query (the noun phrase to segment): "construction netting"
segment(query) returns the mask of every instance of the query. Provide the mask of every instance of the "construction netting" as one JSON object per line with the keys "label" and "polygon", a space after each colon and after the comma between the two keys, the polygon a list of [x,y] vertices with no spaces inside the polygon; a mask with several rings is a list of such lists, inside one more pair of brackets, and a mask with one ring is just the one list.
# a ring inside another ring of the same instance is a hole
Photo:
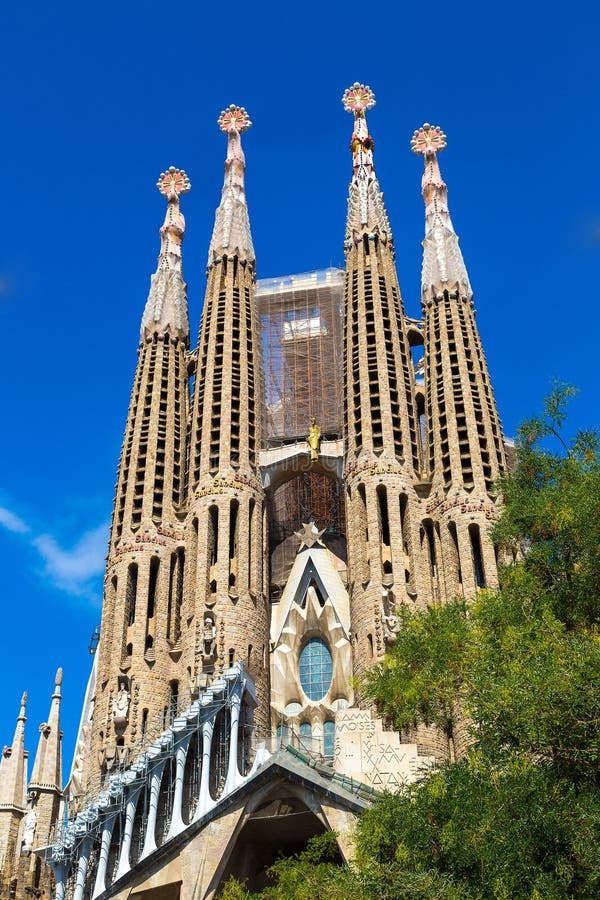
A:
{"label": "construction netting", "polygon": [[[342,348],[344,272],[334,267],[323,270],[257,281],[256,300],[261,323],[263,357],[265,369],[267,419],[266,440],[269,447],[305,441],[313,416],[324,440],[340,438],[342,431]],[[299,545],[295,532],[311,519],[325,532],[323,538],[343,568],[345,563],[345,526],[343,489],[338,481],[309,468],[297,477],[281,485],[270,499],[269,524],[272,600],[283,589]]]}
{"label": "construction netting", "polygon": [[323,270],[257,281],[256,300],[261,323],[264,367],[266,379],[267,441],[270,446],[307,436],[311,417],[315,418],[324,436],[340,436],[342,427],[342,334],[344,271],[334,267]]}

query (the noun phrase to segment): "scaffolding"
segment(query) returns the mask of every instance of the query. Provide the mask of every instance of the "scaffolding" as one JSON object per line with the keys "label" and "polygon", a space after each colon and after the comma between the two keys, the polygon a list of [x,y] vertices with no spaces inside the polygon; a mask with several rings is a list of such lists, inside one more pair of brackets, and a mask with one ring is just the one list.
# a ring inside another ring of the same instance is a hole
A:
{"label": "scaffolding", "polygon": [[[269,447],[305,441],[313,416],[323,439],[340,439],[342,432],[343,409],[342,386],[342,358],[344,271],[335,267],[316,271],[257,281],[256,299],[261,325],[263,357],[265,368],[267,420],[266,441]],[[306,472],[279,487],[270,500],[270,519],[271,581],[273,599],[283,589],[297,551],[298,541],[293,535],[311,518],[326,533],[325,537],[336,555],[345,559],[345,541],[344,501],[341,485],[335,480],[307,466]]]}
{"label": "scaffolding", "polygon": [[342,387],[341,380],[344,271],[333,268],[257,281],[256,300],[260,318],[266,380],[267,436],[269,446],[304,438],[308,432],[311,417],[315,418],[324,436],[340,437],[342,428]]}

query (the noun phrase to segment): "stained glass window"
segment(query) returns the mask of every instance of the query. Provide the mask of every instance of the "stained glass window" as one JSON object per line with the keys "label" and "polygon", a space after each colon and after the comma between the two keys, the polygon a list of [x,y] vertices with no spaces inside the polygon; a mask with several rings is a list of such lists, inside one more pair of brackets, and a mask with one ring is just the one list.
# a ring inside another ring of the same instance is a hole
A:
{"label": "stained glass window", "polygon": [[285,725],[281,724],[277,726],[277,742],[279,748],[285,747],[289,741],[289,728]]}
{"label": "stained glass window", "polygon": [[324,721],[323,732],[323,738],[324,756],[334,756],[335,724],[332,720]]}
{"label": "stained glass window", "polygon": [[319,701],[327,694],[332,680],[332,658],[327,644],[320,638],[313,638],[307,642],[300,655],[299,664],[299,675],[302,688],[310,700]]}

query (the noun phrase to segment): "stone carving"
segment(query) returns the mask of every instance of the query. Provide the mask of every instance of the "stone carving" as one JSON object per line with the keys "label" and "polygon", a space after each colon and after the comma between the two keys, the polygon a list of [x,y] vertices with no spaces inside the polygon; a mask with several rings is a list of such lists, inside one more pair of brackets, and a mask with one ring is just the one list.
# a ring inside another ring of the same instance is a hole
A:
{"label": "stone carving", "polygon": [[389,645],[394,644],[401,626],[399,617],[392,611],[386,612],[386,604],[390,610],[389,601],[389,595],[386,591],[383,595],[381,606],[381,619],[383,627],[384,637],[384,642]]}
{"label": "stone carving", "polygon": [[202,659],[204,665],[208,665],[214,662],[216,650],[216,628],[212,615],[208,614],[204,618],[204,624],[202,632]]}
{"label": "stone carving", "polygon": [[83,727],[80,740],[77,745],[70,782],[69,792],[71,797],[79,796],[83,791],[83,783],[84,765],[85,761],[88,757],[90,746],[90,722],[86,722]]}
{"label": "stone carving", "polygon": [[373,718],[370,711],[352,708],[336,712],[335,720],[335,744],[334,769],[371,785],[380,790],[396,790],[403,784],[412,782],[421,774],[435,766],[433,757],[419,756],[416,744],[403,744],[396,732],[384,730],[382,720]]}
{"label": "stone carving", "polygon": [[295,535],[300,538],[300,544],[299,551],[305,548],[309,549],[316,545],[318,547],[325,547],[322,539],[325,529],[319,530],[313,520],[302,524],[302,530],[295,532]]}
{"label": "stone carving", "polygon": [[33,850],[33,844],[37,822],[35,809],[30,808],[27,813],[24,820],[24,827],[22,843],[22,851],[29,851]]}
{"label": "stone carving", "polygon": [[126,687],[122,685],[112,703],[113,718],[116,729],[123,728],[127,725],[127,723],[130,699],[130,694]]}

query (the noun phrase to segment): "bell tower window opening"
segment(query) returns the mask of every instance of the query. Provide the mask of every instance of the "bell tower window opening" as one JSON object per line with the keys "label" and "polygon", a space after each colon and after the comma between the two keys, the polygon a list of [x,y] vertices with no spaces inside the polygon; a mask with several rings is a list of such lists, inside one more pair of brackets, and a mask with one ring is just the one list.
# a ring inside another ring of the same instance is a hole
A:
{"label": "bell tower window opening", "polygon": [[233,499],[230,503],[229,532],[229,588],[235,588],[237,580],[237,564],[238,542],[238,522],[239,502]]}
{"label": "bell tower window opening", "polygon": [[387,497],[387,493],[385,485],[378,485],[376,491],[378,502],[378,506],[381,543],[388,547],[390,546],[390,535],[388,509]]}
{"label": "bell tower window opening", "polygon": [[135,562],[128,566],[127,573],[126,594],[127,623],[129,627],[135,623],[138,572],[138,566]]}
{"label": "bell tower window opening", "polygon": [[149,583],[148,591],[147,614],[147,619],[153,619],[155,612],[155,605],[158,576],[160,561],[157,556],[152,557],[150,562]]}
{"label": "bell tower window opening", "polygon": [[486,586],[485,572],[484,568],[480,535],[480,530],[478,525],[473,524],[469,526],[469,535],[470,539],[475,579],[478,588],[483,588]]}

